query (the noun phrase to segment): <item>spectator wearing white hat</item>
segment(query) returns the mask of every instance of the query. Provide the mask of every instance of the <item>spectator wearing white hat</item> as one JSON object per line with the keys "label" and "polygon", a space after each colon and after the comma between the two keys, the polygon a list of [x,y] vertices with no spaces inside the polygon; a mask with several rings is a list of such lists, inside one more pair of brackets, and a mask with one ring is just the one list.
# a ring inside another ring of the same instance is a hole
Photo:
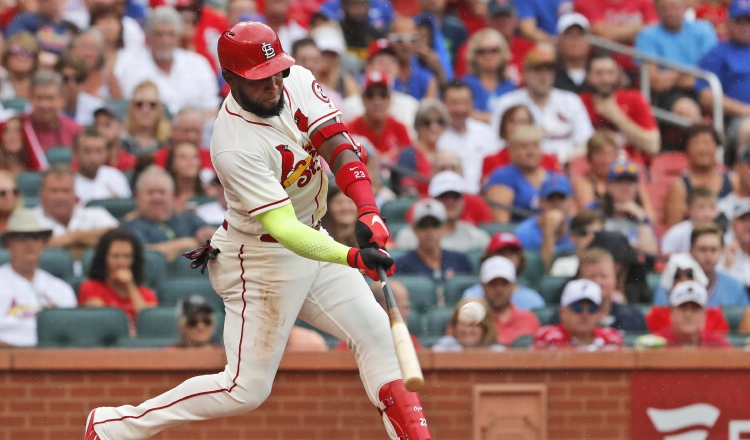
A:
{"label": "spectator wearing white hat", "polygon": [[667,345],[672,346],[728,347],[732,347],[728,340],[718,333],[705,330],[707,297],[707,292],[704,286],[695,281],[687,281],[675,286],[670,295],[670,310],[672,324],[670,328],[654,333],[666,340]]}
{"label": "spectator wearing white hat", "polygon": [[[489,234],[466,221],[462,220],[463,215],[468,210],[465,203],[464,182],[460,175],[451,171],[445,171],[433,176],[428,189],[429,196],[438,201],[444,206],[446,212],[445,229],[445,234],[442,239],[442,248],[462,252],[485,248],[490,240]],[[416,249],[418,240],[414,228],[403,228],[396,236],[395,247],[401,249]],[[488,212],[488,208],[484,204],[484,209]]]}
{"label": "spectator wearing white hat", "polygon": [[41,226],[32,211],[21,208],[16,210],[10,217],[5,232],[0,236],[0,240],[10,253],[10,261],[0,267],[0,332],[0,347],[5,346],[31,347],[37,345],[36,317],[42,309],[58,307],[71,308],[76,307],[76,297],[71,287],[66,283],[38,267],[41,255],[52,233],[52,229]]}
{"label": "spectator wearing white hat", "polygon": [[595,351],[622,347],[623,341],[621,334],[616,330],[609,328],[602,328],[598,327],[602,297],[601,287],[595,282],[585,279],[580,279],[569,282],[564,289],[559,310],[561,324],[545,326],[539,329],[534,336],[533,347],[539,349],[577,347],[589,351]]}
{"label": "spectator wearing white hat", "polygon": [[507,258],[500,256],[494,256],[484,261],[481,266],[479,279],[485,298],[489,305],[492,312],[497,333],[497,342],[506,346],[510,345],[519,337],[534,334],[540,327],[540,322],[533,312],[517,308],[513,304],[511,298],[517,287],[516,270],[514,263]]}
{"label": "spectator wearing white hat", "polygon": [[585,83],[586,71],[585,67],[589,56],[591,46],[588,37],[590,33],[590,23],[583,15],[576,13],[569,13],[560,17],[557,24],[558,37],[556,45],[558,54],[558,63],[555,80],[554,87],[562,90],[566,90],[575,93],[583,93],[586,89]]}

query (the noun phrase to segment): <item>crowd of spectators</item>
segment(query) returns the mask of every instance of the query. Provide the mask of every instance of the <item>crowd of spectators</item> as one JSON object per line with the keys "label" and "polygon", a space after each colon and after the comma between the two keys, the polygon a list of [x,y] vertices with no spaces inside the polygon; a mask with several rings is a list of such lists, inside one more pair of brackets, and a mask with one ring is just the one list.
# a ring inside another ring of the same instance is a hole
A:
{"label": "crowd of spectators", "polygon": [[[739,335],[750,330],[750,7],[748,0],[419,0],[182,0],[10,1],[0,5],[0,306],[0,345],[35,346],[37,316],[46,308],[117,308],[128,318],[129,336],[137,339],[141,313],[147,309],[172,307],[179,335],[174,347],[205,347],[216,341],[222,312],[199,282],[174,297],[162,285],[187,275],[180,253],[203,245],[224,220],[226,201],[209,156],[213,121],[229,90],[221,75],[216,48],[218,37],[230,24],[245,20],[263,21],[278,33],[284,50],[315,75],[322,90],[340,110],[354,139],[368,151],[373,191],[393,234],[389,246],[397,267],[393,285],[417,346],[444,351],[471,349],[504,350],[509,347],[601,349],[687,345],[714,346],[744,345]],[[338,242],[355,245],[356,206],[332,184],[322,227]],[[337,344],[331,337],[297,325],[289,339],[288,350],[322,350]],[[634,48],[637,52],[684,67],[680,70],[603,49],[594,37]],[[483,322],[470,327],[458,319],[458,308],[474,300],[487,312]],[[720,100],[704,78],[690,74],[695,67],[715,74],[723,88]],[[52,270],[46,254],[71,261],[70,273]],[[722,121],[715,121],[714,104],[722,103]]]}

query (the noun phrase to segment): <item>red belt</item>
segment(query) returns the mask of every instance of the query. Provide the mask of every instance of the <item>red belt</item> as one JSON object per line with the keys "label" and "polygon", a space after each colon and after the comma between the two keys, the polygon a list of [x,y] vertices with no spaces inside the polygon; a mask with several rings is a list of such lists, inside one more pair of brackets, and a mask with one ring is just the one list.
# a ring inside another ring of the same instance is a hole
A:
{"label": "red belt", "polygon": [[[274,237],[269,234],[262,234],[259,238],[261,242],[274,243],[278,243],[278,242]],[[228,223],[225,219],[222,225],[222,227],[226,230],[228,230]],[[321,226],[319,221],[315,226],[313,226],[314,229],[319,230]]]}

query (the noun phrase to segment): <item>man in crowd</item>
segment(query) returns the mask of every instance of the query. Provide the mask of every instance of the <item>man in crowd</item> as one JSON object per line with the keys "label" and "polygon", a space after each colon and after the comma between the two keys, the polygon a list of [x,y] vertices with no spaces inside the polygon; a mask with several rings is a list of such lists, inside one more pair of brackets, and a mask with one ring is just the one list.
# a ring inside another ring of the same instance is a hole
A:
{"label": "man in crowd", "polygon": [[369,0],[341,0],[341,7],[343,11],[343,17],[339,23],[343,32],[348,50],[357,55],[363,62],[367,56],[367,49],[372,42],[384,36],[381,31],[375,28],[368,20],[369,4]]}
{"label": "man in crowd", "polygon": [[671,292],[669,301],[672,326],[655,334],[665,339],[667,345],[672,346],[724,347],[728,348],[732,346],[720,333],[705,331],[706,307],[708,301],[706,289],[699,283],[695,281],[686,281],[676,285]]}
{"label": "man in crowd", "polygon": [[93,121],[93,112],[97,109],[104,105],[104,99],[83,92],[82,85],[86,80],[90,72],[88,67],[85,61],[72,52],[67,52],[60,57],[54,68],[63,77],[63,99],[64,103],[63,108],[63,113],[82,126],[92,125]]}
{"label": "man in crowd", "polygon": [[178,302],[177,308],[178,317],[178,327],[180,334],[180,339],[175,346],[185,348],[203,348],[212,346],[211,342],[216,328],[216,315],[210,303],[201,295],[191,295]]}
{"label": "man in crowd", "polygon": [[219,105],[217,77],[208,61],[199,54],[179,48],[178,44],[184,20],[176,10],[168,6],[161,6],[150,12],[146,27],[148,48],[124,52],[118,57],[114,67],[114,74],[126,97],[130,98],[138,85],[147,80],[153,81],[157,86],[161,100],[173,115],[185,106],[192,106],[201,110],[206,118],[214,116]]}
{"label": "man in crowd", "polygon": [[[442,247],[449,250],[463,252],[485,248],[490,240],[490,235],[466,221],[460,220],[466,210],[464,190],[464,181],[460,175],[449,170],[436,175],[431,179],[428,191],[429,196],[441,202],[446,210],[445,235],[442,240]],[[403,249],[413,249],[417,247],[418,240],[414,231],[410,228],[403,228],[396,237],[396,248]]]}
{"label": "man in crowd", "polygon": [[498,133],[502,116],[507,109],[517,105],[524,105],[529,109],[536,124],[544,130],[545,135],[541,145],[544,153],[557,155],[562,164],[585,153],[585,145],[593,134],[593,128],[582,101],[575,93],[554,88],[556,64],[557,60],[554,49],[547,45],[539,45],[528,52],[524,64],[526,87],[507,93],[497,100],[492,119],[493,133]]}
{"label": "man in crowd", "polygon": [[438,150],[449,150],[455,152],[461,160],[465,185],[465,192],[469,194],[479,194],[481,183],[480,183],[482,167],[484,157],[496,153],[498,149],[497,144],[492,140],[496,138],[489,125],[470,117],[473,110],[473,100],[471,88],[467,84],[460,81],[455,81],[446,85],[443,89],[443,101],[450,118],[448,126],[438,140],[437,145]]}
{"label": "man in crowd", "polygon": [[105,165],[108,157],[108,144],[106,138],[92,127],[87,127],[76,135],[74,150],[74,156],[78,166],[78,171],[75,177],[75,193],[81,203],[85,205],[91,200],[115,198],[131,198],[131,191],[129,182],[123,173],[115,168]]}
{"label": "man in crowd", "polygon": [[214,172],[209,149],[203,146],[203,129],[204,123],[202,111],[194,107],[185,107],[178,112],[174,117],[172,121],[170,145],[159,149],[154,154],[154,163],[165,168],[171,147],[185,142],[200,146],[199,151],[202,169]]}
{"label": "man in crowd", "polygon": [[602,291],[599,285],[593,281],[586,279],[578,279],[570,282],[566,285],[563,293],[559,310],[560,324],[541,327],[534,335],[533,347],[539,349],[577,347],[589,351],[621,347],[623,343],[622,337],[618,331],[611,328],[601,328],[597,326],[600,316],[600,309],[602,302]]}
{"label": "man in crowd", "polygon": [[740,153],[734,165],[734,174],[737,179],[737,183],[733,191],[718,202],[719,211],[725,216],[727,220],[732,221],[734,214],[734,207],[739,203],[747,202],[750,203],[750,147]]}
{"label": "man in crowd", "polygon": [[33,209],[39,223],[45,228],[53,231],[52,237],[46,245],[50,247],[68,249],[76,259],[80,258],[86,249],[96,245],[103,234],[109,230],[118,226],[118,222],[106,209],[99,207],[85,207],[79,204],[75,191],[75,173],[66,165],[59,164],[51,166],[43,175],[40,190],[40,205]]}
{"label": "man in crowd", "polygon": [[451,55],[451,61],[461,46],[468,38],[466,27],[462,21],[453,15],[446,13],[446,0],[419,0],[420,14],[415,17],[415,22],[420,23],[429,20],[437,25],[436,32],[436,37],[444,40],[446,45],[447,52]]}
{"label": "man in crowd", "polygon": [[61,75],[55,72],[39,70],[33,74],[31,80],[30,96],[31,112],[24,116],[24,137],[30,148],[36,151],[45,151],[56,146],[72,146],[76,135],[81,128],[74,120],[62,114],[64,104],[63,93],[63,80]]}
{"label": "man in crowd", "polygon": [[416,25],[412,19],[404,16],[396,16],[392,24],[391,31],[388,37],[398,62],[398,74],[395,79],[394,86],[395,90],[411,95],[418,100],[437,97],[439,82],[431,71],[420,65],[416,55],[416,46],[419,36],[417,32]]}
{"label": "man in crowd", "polygon": [[661,252],[667,254],[682,252],[689,252],[691,244],[691,236],[694,226],[713,222],[717,219],[718,213],[717,198],[715,192],[711,189],[707,187],[693,187],[687,196],[688,212],[688,219],[676,224],[666,231],[662,239]]}
{"label": "man in crowd", "polygon": [[731,223],[731,230],[733,234],[733,239],[726,249],[719,263],[720,267],[730,275],[737,279],[746,287],[750,286],[750,201],[741,200],[737,202],[733,211],[733,219]]}
{"label": "man in crowd", "polygon": [[631,156],[639,157],[643,154],[653,155],[658,153],[660,149],[660,134],[649,104],[639,91],[618,89],[619,69],[614,58],[608,54],[595,54],[589,59],[587,67],[586,82],[591,91],[581,95],[591,121],[595,130],[608,129],[614,131],[621,139],[621,146],[625,147]]}
{"label": "man in crowd", "polygon": [[[700,266],[708,280],[706,305],[711,307],[726,306],[745,306],[750,305],[746,288],[736,278],[717,269],[718,263],[724,255],[724,233],[719,227],[712,223],[703,224],[694,227],[690,236],[690,254]],[[656,292],[653,301],[655,305],[668,305],[668,294],[661,285]]]}
{"label": "man in crowd", "polygon": [[74,308],[77,302],[75,294],[69,284],[38,268],[40,257],[52,233],[51,229],[40,226],[33,212],[22,208],[15,210],[8,221],[7,228],[0,237],[0,241],[10,254],[10,261],[0,267],[0,346],[34,347],[37,343],[37,333],[36,326],[38,313],[45,308]]}
{"label": "man in crowd", "polygon": [[480,270],[480,281],[484,296],[492,311],[498,337],[497,342],[504,345],[509,346],[520,336],[532,335],[540,326],[540,322],[533,312],[517,308],[512,304],[511,297],[516,289],[516,268],[512,261],[504,257],[496,256],[489,258],[482,263]]}
{"label": "man in crowd", "polygon": [[176,214],[174,206],[174,183],[170,175],[165,171],[157,166],[151,166],[142,172],[135,184],[135,194],[138,216],[132,220],[123,224],[124,228],[131,230],[148,249],[157,251],[163,254],[168,261],[173,261],[182,250],[195,248],[204,243],[214,234],[215,228],[209,227],[199,218],[195,214],[187,212],[180,214]]}
{"label": "man in crowd", "polygon": [[571,13],[560,17],[557,28],[558,34],[557,44],[556,44],[559,57],[554,86],[556,88],[580,94],[586,90],[585,80],[586,74],[586,64],[592,47],[587,37],[590,33],[590,26],[588,20],[579,13]]}
{"label": "man in crowd", "polygon": [[93,115],[94,119],[94,128],[107,140],[107,157],[106,164],[123,172],[129,171],[133,169],[136,163],[136,158],[122,147],[122,142],[123,124],[122,120],[123,116],[118,113],[113,107],[106,106],[96,110]]}
{"label": "man in crowd", "polygon": [[556,258],[549,272],[550,276],[567,277],[574,277],[578,272],[580,258],[586,251],[595,236],[596,232],[603,230],[605,219],[604,213],[600,210],[584,209],[579,211],[573,217],[570,226],[570,239],[575,249],[575,254]]}

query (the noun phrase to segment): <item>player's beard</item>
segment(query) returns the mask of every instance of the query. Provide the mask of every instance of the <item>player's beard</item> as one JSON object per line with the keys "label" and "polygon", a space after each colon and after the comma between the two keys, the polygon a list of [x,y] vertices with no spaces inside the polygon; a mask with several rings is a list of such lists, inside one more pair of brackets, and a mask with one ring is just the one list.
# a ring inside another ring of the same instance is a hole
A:
{"label": "player's beard", "polygon": [[280,115],[285,105],[285,100],[283,91],[283,87],[280,91],[278,102],[272,107],[267,107],[256,101],[254,101],[240,90],[236,90],[237,94],[238,102],[243,109],[258,116],[259,118],[264,119],[275,117]]}

